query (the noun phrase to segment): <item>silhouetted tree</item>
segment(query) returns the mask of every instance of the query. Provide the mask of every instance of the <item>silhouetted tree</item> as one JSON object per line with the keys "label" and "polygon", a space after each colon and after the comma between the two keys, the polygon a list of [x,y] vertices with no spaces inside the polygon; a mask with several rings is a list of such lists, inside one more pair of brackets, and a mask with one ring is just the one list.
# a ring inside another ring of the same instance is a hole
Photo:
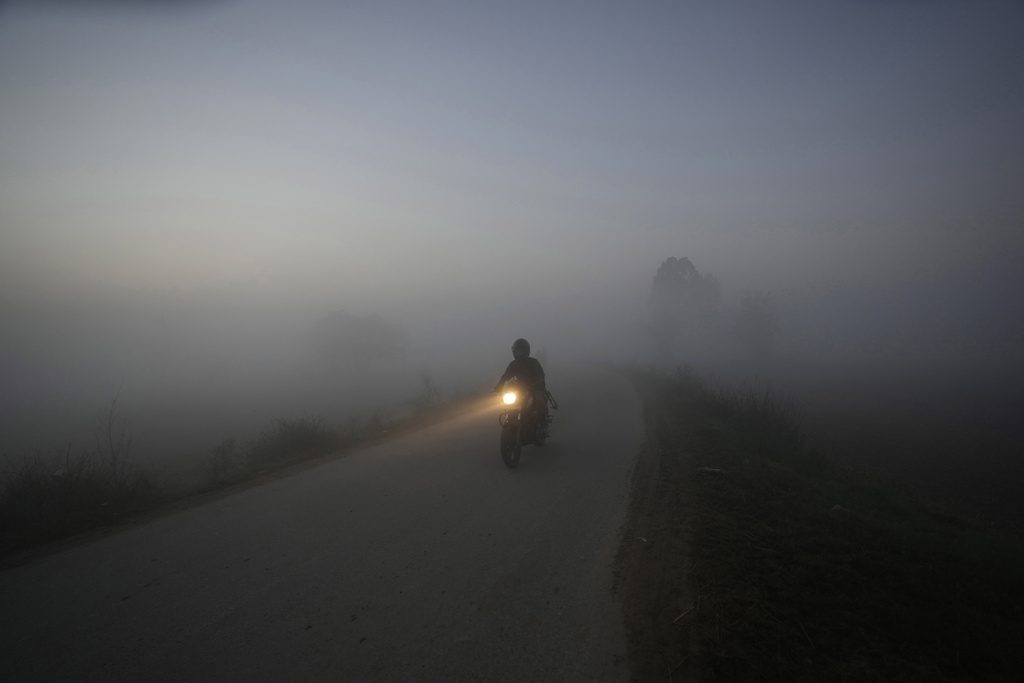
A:
{"label": "silhouetted tree", "polygon": [[650,312],[650,329],[656,341],[660,358],[664,362],[669,361],[678,339],[684,333],[698,327],[711,328],[717,319],[721,294],[719,282],[711,274],[701,275],[688,258],[669,257],[659,267],[654,278],[649,302]]}

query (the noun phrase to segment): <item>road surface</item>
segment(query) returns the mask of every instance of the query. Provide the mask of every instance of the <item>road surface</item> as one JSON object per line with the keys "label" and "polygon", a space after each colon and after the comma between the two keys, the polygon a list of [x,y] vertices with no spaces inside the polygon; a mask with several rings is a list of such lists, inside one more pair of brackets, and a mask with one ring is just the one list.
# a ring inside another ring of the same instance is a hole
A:
{"label": "road surface", "polygon": [[493,680],[622,680],[628,678],[621,610],[610,590],[613,558],[625,513],[630,474],[641,439],[640,407],[628,382],[612,372],[581,368],[549,375],[562,406],[544,449],[525,448],[519,469],[509,472],[499,460],[496,400],[449,422],[351,453],[345,457],[93,540],[0,572],[0,681],[108,680],[112,681]]}

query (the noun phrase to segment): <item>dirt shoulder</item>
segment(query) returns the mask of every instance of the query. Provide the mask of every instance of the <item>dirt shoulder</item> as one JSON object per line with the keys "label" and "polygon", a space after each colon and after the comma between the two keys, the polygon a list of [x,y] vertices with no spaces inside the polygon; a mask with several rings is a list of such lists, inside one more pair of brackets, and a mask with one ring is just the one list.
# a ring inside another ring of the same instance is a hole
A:
{"label": "dirt shoulder", "polygon": [[944,513],[887,483],[833,463],[807,447],[789,412],[770,396],[721,395],[688,374],[669,377],[641,375],[634,378],[645,407],[647,438],[635,472],[631,507],[618,559],[618,588],[623,605],[633,677],[639,680],[1016,680],[1021,668],[1024,633],[1024,554],[1017,540]]}
{"label": "dirt shoulder", "polygon": [[694,510],[691,486],[692,454],[684,450],[685,435],[680,433],[691,421],[676,418],[659,399],[655,383],[648,377],[636,375],[633,381],[644,404],[645,439],[633,473],[628,520],[617,559],[616,588],[622,598],[632,676],[636,680],[694,680],[696,671],[692,643],[692,616],[696,602],[692,587],[691,526]]}

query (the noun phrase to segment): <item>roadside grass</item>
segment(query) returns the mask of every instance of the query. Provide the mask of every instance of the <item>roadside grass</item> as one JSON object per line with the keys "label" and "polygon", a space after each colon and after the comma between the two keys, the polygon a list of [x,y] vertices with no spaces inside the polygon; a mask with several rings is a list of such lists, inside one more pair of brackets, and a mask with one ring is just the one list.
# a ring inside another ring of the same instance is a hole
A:
{"label": "roadside grass", "polygon": [[[1019,680],[1024,639],[1024,560],[1019,539],[942,512],[904,488],[832,462],[805,442],[791,407],[772,394],[721,392],[708,387],[694,374],[684,371],[668,377],[649,374],[636,378],[645,399],[650,442],[663,472],[674,472],[678,480],[667,485],[687,494],[651,504],[671,507],[658,513],[687,528],[687,573],[674,579],[689,582],[689,604],[672,607],[687,615],[675,623],[633,621],[634,642],[653,637],[676,648],[661,655],[668,664],[651,669],[671,677],[674,662],[689,662],[680,671],[703,680]],[[666,600],[665,590],[641,597],[650,601]],[[674,642],[663,634],[676,630]]]}
{"label": "roadside grass", "polygon": [[15,460],[8,459],[0,478],[0,554],[73,534],[120,519],[126,515],[154,506],[162,500],[160,492],[149,477],[135,466],[131,441],[123,422],[118,416],[116,398],[97,422],[94,447],[78,451],[69,447],[62,455],[37,453]]}
{"label": "roadside grass", "polygon": [[262,473],[339,451],[356,443],[367,435],[369,424],[379,424],[377,417],[362,425],[352,421],[347,429],[332,429],[327,427],[323,419],[319,417],[277,418],[270,427],[262,432],[252,441],[244,442],[232,437],[225,439],[210,451],[208,463],[208,482],[210,489],[243,481]]}
{"label": "roadside grass", "polygon": [[473,393],[443,401],[431,383],[425,379],[425,383],[432,392],[427,400],[419,397],[410,402],[414,411],[404,417],[388,419],[376,411],[363,418],[351,418],[343,425],[331,429],[321,417],[279,418],[268,428],[251,440],[229,437],[215,446],[208,455],[206,491],[243,482],[263,474],[344,451],[358,445],[419,429],[452,416],[480,398]]}
{"label": "roadside grass", "polygon": [[328,429],[320,417],[311,418],[277,419],[271,428],[262,432],[252,445],[248,453],[248,463],[251,468],[258,469],[275,466],[299,459],[321,455],[344,447],[349,441],[337,430]]}
{"label": "roadside grass", "polygon": [[330,427],[322,417],[304,416],[275,419],[268,427],[251,439],[225,438],[206,454],[201,480],[174,492],[163,489],[136,464],[129,432],[117,412],[117,399],[97,422],[94,447],[82,450],[67,449],[64,453],[33,452],[16,459],[9,457],[0,472],[0,557],[38,545],[130,519],[191,498],[227,489],[272,473],[286,472],[293,466],[341,454],[355,446],[422,428],[452,416],[480,398],[471,393],[443,401],[435,385],[424,375],[424,394],[410,401],[414,411],[402,417],[387,419],[377,412]]}

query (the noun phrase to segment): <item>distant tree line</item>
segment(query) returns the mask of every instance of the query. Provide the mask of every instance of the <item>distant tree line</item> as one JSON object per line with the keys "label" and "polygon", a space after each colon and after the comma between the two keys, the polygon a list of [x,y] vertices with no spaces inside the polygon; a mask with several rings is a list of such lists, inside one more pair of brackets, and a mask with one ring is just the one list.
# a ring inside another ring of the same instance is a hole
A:
{"label": "distant tree line", "polygon": [[730,337],[746,348],[755,362],[765,363],[772,354],[778,323],[774,302],[768,292],[747,292],[740,299],[737,307],[726,315],[723,310],[722,288],[718,280],[710,273],[701,274],[688,258],[670,257],[661,263],[654,276],[648,303],[648,329],[655,343],[659,362],[671,364],[680,348],[691,348],[702,342],[713,344]]}

